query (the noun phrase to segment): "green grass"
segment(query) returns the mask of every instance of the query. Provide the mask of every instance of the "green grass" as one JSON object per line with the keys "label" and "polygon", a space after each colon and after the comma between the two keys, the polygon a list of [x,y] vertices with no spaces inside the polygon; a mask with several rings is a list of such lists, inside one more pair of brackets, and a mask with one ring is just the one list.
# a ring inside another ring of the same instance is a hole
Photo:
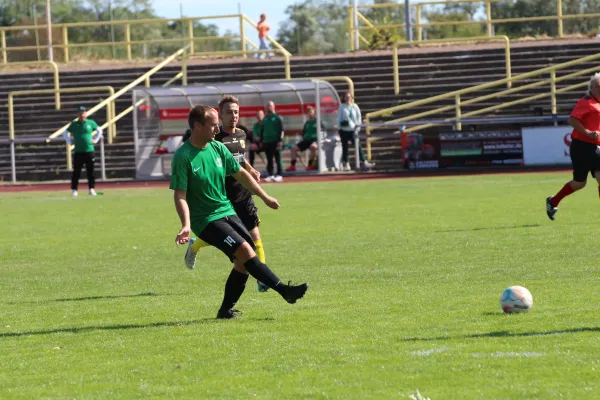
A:
{"label": "green grass", "polygon": [[[419,389],[423,396],[438,399],[600,399],[599,227],[597,190],[591,186],[564,201],[554,223],[546,218],[543,198],[559,189],[569,176],[561,173],[273,185],[267,187],[283,204],[278,212],[259,205],[268,264],[283,279],[311,282],[307,296],[292,307],[274,293],[259,294],[252,278],[238,306],[245,314],[237,321],[214,320],[230,265],[225,257],[212,248],[201,251],[196,271],[188,271],[183,264],[184,249],[173,244],[179,226],[169,189],[105,190],[105,196],[70,198],[68,193],[24,193],[1,195],[0,274],[0,398],[274,398],[356,398],[407,399]],[[515,283],[531,289],[535,305],[529,314],[504,315],[498,307],[501,290]]]}

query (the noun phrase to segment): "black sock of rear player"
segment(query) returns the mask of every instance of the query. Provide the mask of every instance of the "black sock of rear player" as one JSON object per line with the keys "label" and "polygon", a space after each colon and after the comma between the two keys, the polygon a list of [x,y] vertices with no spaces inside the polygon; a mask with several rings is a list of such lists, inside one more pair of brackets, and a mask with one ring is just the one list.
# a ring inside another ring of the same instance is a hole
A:
{"label": "black sock of rear player", "polygon": [[264,264],[255,256],[244,264],[249,274],[270,288],[274,290],[283,295],[283,293],[285,286],[272,270],[270,270],[268,266]]}
{"label": "black sock of rear player", "polygon": [[225,286],[224,297],[220,310],[224,311],[231,310],[237,302],[245,290],[245,286],[248,279],[248,275],[237,271],[233,268],[226,282]]}

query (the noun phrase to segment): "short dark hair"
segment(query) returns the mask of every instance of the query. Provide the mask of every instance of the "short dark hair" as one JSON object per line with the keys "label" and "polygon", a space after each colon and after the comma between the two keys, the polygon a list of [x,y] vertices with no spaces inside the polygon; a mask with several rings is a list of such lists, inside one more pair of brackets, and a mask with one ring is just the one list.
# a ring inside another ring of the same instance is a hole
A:
{"label": "short dark hair", "polygon": [[239,100],[235,97],[231,95],[224,95],[222,99],[219,101],[218,105],[219,111],[222,111],[224,106],[231,103],[233,104],[237,104],[239,107]]}
{"label": "short dark hair", "polygon": [[207,118],[209,112],[215,108],[204,105],[197,105],[190,110],[188,117],[188,125],[192,131],[196,122],[201,123],[203,126]]}

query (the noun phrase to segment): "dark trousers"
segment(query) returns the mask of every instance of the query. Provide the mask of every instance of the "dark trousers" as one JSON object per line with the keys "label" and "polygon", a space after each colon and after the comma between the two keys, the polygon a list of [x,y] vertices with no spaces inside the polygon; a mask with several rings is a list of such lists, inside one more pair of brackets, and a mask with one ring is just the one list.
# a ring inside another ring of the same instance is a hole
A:
{"label": "dark trousers", "polygon": [[72,190],[77,190],[82,168],[85,164],[88,183],[89,189],[95,188],[94,165],[94,152],[76,152],[74,156],[74,161],[72,178],[71,185]]}
{"label": "dark trousers", "polygon": [[273,158],[277,163],[277,175],[281,175],[282,173],[281,151],[277,148],[278,142],[274,142],[272,143],[264,143],[264,149],[267,159],[267,171],[269,176],[273,176]]}
{"label": "dark trousers", "polygon": [[258,150],[256,151],[250,150],[249,153],[249,162],[251,166],[254,166],[255,158],[256,154],[258,154],[262,152],[262,150]]}
{"label": "dark trousers", "polygon": [[[345,164],[349,162],[349,143],[354,144],[354,131],[347,131],[339,130],[339,135],[341,140],[342,148],[342,160]],[[359,155],[360,161],[365,161],[366,158],[363,152],[360,143],[359,139],[358,144]]]}

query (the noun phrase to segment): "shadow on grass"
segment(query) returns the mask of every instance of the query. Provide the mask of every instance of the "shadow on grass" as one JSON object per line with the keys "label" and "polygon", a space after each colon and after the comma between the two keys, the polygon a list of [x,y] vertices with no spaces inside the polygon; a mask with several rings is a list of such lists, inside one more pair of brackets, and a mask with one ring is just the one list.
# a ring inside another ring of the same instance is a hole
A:
{"label": "shadow on grass", "polygon": [[464,232],[483,231],[498,230],[521,229],[526,228],[530,228],[541,227],[541,224],[526,224],[524,225],[509,226],[491,227],[474,228],[460,229],[456,229],[442,230],[434,231],[437,233]]}
{"label": "shadow on grass", "polygon": [[447,336],[424,338],[405,338],[401,341],[413,342],[430,341],[455,340],[489,338],[500,338],[504,337],[508,338],[513,337],[525,337],[546,336],[568,334],[591,332],[600,332],[600,327],[580,327],[582,328],[577,328],[540,332],[533,332],[513,333],[506,331],[496,331],[487,333],[459,336]]}
{"label": "shadow on grass", "polygon": [[6,304],[18,305],[19,304],[35,304],[47,302],[66,302],[87,301],[94,300],[117,299],[126,298],[147,297],[151,297],[168,296],[171,294],[158,294],[150,292],[146,293],[133,294],[117,295],[95,296],[78,297],[74,298],[66,298],[50,300],[29,301],[17,302],[10,302]]}
{"label": "shadow on grass", "polygon": [[58,333],[81,333],[95,331],[127,330],[132,329],[138,329],[164,327],[182,327],[190,325],[204,324],[220,322],[222,321],[215,318],[206,318],[198,320],[179,321],[169,322],[160,322],[144,324],[123,324],[99,326],[77,327],[64,328],[48,330],[21,332],[14,332],[0,333],[0,338],[18,337],[36,335],[48,335]]}

